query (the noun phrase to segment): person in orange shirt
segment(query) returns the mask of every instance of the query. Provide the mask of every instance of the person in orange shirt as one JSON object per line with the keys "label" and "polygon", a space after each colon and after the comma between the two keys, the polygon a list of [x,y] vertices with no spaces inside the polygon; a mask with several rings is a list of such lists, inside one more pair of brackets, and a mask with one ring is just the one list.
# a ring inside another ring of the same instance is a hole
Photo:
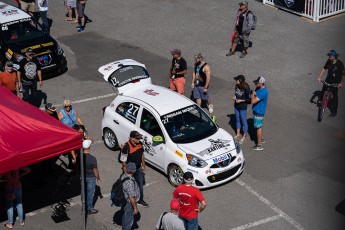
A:
{"label": "person in orange shirt", "polygon": [[19,96],[19,84],[17,75],[16,71],[13,70],[13,62],[11,61],[7,61],[5,67],[5,71],[0,74],[0,85],[5,87],[15,94],[15,95]]}

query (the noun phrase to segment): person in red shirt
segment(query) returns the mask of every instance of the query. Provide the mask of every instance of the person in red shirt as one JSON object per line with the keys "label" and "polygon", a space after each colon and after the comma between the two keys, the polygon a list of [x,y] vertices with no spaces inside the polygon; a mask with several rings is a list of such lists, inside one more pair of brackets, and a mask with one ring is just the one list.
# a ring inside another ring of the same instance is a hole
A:
{"label": "person in red shirt", "polygon": [[[184,223],[186,230],[198,230],[198,213],[203,211],[206,207],[206,202],[200,190],[192,185],[194,178],[192,172],[185,172],[184,175],[184,183],[178,186],[173,193],[174,198],[179,200],[180,204],[179,217]],[[199,207],[199,202],[201,204]]]}
{"label": "person in red shirt", "polygon": [[18,79],[16,71],[13,70],[13,62],[11,61],[7,61],[5,67],[5,71],[0,74],[0,85],[5,87],[15,94],[15,95],[19,96],[19,86]]}

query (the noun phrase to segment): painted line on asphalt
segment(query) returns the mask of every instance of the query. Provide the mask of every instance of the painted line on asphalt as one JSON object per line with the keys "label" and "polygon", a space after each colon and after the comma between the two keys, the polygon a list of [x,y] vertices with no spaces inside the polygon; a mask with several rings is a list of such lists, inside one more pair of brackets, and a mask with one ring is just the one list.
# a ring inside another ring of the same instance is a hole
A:
{"label": "painted line on asphalt", "polygon": [[280,215],[277,215],[270,217],[257,221],[247,224],[234,228],[230,229],[231,230],[243,230],[247,229],[263,224],[274,221],[281,218],[281,216]]}
{"label": "painted line on asphalt", "polygon": [[259,200],[263,202],[265,204],[271,209],[275,212],[281,217],[287,221],[291,224],[297,229],[300,230],[304,230],[304,228],[297,222],[292,218],[285,213],[273,204],[267,199],[265,198],[256,191],[250,186],[248,185],[244,182],[239,179],[235,179],[236,183],[243,187],[249,192],[253,195],[259,198]]}
{"label": "painted line on asphalt", "polygon": [[[112,94],[108,94],[94,97],[90,98],[83,99],[79,100],[71,101],[72,104],[77,104],[90,101],[106,98],[118,95],[115,93],[110,93]],[[55,104],[53,105],[58,107],[63,106],[62,102],[61,104]],[[39,108],[43,110],[45,109],[44,106],[42,107]]]}

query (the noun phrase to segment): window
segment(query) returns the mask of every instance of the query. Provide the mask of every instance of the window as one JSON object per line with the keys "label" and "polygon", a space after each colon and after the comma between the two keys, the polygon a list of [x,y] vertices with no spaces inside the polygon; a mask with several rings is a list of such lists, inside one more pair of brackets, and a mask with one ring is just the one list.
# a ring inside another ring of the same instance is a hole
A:
{"label": "window", "polygon": [[123,102],[125,103],[121,103],[116,109],[116,113],[117,113],[124,117],[128,120],[135,124],[137,117],[137,116],[140,106],[134,103],[130,102]]}
{"label": "window", "polygon": [[163,134],[161,130],[157,121],[153,115],[145,109],[143,109],[143,111],[140,124],[140,128],[144,130],[153,136],[158,136],[158,135],[163,137]]}

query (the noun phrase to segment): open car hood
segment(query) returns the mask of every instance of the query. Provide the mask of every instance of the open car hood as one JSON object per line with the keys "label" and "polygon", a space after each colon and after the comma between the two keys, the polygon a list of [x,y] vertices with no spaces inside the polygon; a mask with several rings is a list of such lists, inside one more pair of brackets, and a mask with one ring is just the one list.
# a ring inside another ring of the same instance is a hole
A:
{"label": "open car hood", "polygon": [[130,59],[125,59],[121,60],[115,61],[105,65],[101,66],[98,70],[103,76],[104,80],[111,84],[118,92],[120,94],[134,90],[144,85],[151,84],[151,79],[146,69],[145,65],[134,60]]}

